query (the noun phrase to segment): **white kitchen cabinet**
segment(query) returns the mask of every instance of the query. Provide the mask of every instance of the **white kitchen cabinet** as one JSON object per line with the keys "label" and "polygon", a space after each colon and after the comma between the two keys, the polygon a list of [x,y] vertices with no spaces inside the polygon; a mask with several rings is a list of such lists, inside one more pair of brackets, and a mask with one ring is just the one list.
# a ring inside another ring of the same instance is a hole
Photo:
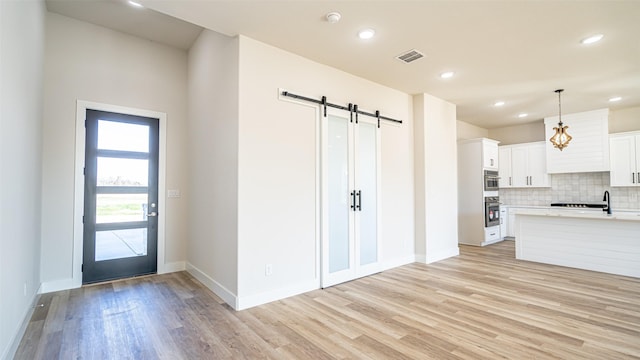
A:
{"label": "white kitchen cabinet", "polygon": [[511,173],[512,175],[511,160],[511,147],[500,146],[499,149],[498,163],[499,167],[499,188],[505,188],[512,187],[512,180]]}
{"label": "white kitchen cabinet", "polygon": [[[499,187],[508,188],[539,187],[550,187],[549,175],[546,172],[546,155],[545,142],[530,143],[502,146],[500,148],[500,157],[506,163],[500,165],[499,174],[502,185]],[[511,160],[508,164],[506,160]]]}
{"label": "white kitchen cabinet", "polygon": [[507,225],[507,229],[506,233],[508,237],[513,238],[515,237],[515,219],[517,208],[511,208],[511,206],[508,210]]}
{"label": "white kitchen cabinet", "polygon": [[486,169],[491,169],[498,170],[499,166],[499,162],[498,143],[491,141],[483,141],[483,167]]}
{"label": "white kitchen cabinet", "polygon": [[640,186],[640,132],[632,132],[630,133],[610,134],[610,181],[611,186]]}
{"label": "white kitchen cabinet", "polygon": [[500,236],[503,240],[507,235],[508,217],[508,208],[504,206],[500,206]]}
{"label": "white kitchen cabinet", "polygon": [[500,240],[499,226],[485,228],[485,211],[484,196],[497,196],[495,191],[488,192],[484,190],[484,170],[490,169],[497,169],[498,141],[485,138],[467,139],[458,141],[457,155],[458,161],[458,243],[477,246],[484,246]]}

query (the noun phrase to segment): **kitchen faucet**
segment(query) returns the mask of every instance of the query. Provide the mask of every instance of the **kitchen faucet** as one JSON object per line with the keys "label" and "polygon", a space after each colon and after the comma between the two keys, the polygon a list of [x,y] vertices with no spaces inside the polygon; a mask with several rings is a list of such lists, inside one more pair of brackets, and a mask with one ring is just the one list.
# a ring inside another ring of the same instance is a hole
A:
{"label": "kitchen faucet", "polygon": [[612,212],[610,205],[610,195],[609,191],[605,190],[604,194],[603,201],[607,201],[607,203],[606,208],[603,208],[603,211],[606,211],[609,216],[610,214],[611,216]]}

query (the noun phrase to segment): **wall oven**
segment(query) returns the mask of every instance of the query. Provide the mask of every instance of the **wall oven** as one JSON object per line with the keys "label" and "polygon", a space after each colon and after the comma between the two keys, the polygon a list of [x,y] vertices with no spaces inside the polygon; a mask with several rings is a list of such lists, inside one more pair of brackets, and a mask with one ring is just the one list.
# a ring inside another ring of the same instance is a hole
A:
{"label": "wall oven", "polygon": [[499,197],[485,197],[485,227],[489,227],[493,226],[500,225],[500,212]]}
{"label": "wall oven", "polygon": [[498,191],[499,187],[499,176],[498,171],[485,170],[484,173],[484,190],[487,191]]}

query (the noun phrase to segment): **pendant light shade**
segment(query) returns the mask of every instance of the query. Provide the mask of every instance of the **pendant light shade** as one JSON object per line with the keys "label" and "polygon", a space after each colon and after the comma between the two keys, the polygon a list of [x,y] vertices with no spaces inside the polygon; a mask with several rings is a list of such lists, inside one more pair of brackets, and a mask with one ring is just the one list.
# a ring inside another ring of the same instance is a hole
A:
{"label": "pendant light shade", "polygon": [[558,93],[559,113],[559,120],[558,127],[554,127],[555,134],[550,138],[550,142],[557,148],[562,151],[566,147],[568,146],[572,138],[567,132],[568,126],[564,126],[562,121],[561,114],[561,102],[560,98],[561,94],[564,90],[563,89],[559,89],[554,92]]}

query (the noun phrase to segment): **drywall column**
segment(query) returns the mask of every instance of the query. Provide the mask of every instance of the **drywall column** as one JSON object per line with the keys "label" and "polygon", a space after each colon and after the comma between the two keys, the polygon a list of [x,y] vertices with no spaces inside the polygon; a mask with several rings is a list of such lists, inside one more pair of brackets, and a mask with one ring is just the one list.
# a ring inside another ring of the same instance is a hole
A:
{"label": "drywall column", "polygon": [[189,237],[187,270],[233,307],[237,307],[238,249],[238,95],[238,40],[205,29],[189,51],[188,66],[188,84],[189,186]]}
{"label": "drywall column", "polygon": [[12,358],[22,335],[23,326],[30,316],[40,282],[41,207],[42,153],[42,102],[44,31],[46,7],[41,1],[0,1],[0,193],[0,310],[0,359]]}
{"label": "drywall column", "polygon": [[458,216],[457,201],[457,155],[456,132],[456,110],[455,105],[426,94],[422,94],[413,96],[414,121],[416,218],[416,257],[418,261],[429,263],[444,259],[459,254],[457,220]]}

